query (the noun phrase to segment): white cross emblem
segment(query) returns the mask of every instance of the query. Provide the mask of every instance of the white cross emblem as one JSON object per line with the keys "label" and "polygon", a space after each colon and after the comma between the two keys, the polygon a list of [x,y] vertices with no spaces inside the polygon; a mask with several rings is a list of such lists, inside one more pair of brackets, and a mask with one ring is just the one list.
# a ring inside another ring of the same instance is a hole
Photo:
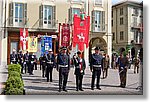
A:
{"label": "white cross emblem", "polygon": [[85,37],[84,37],[83,33],[81,33],[77,35],[78,38],[80,42],[84,42],[85,41]]}
{"label": "white cross emblem", "polygon": [[26,36],[26,32],[24,28],[23,34],[24,35],[20,37],[20,39],[23,43],[23,50],[26,50],[26,41],[28,40]]}

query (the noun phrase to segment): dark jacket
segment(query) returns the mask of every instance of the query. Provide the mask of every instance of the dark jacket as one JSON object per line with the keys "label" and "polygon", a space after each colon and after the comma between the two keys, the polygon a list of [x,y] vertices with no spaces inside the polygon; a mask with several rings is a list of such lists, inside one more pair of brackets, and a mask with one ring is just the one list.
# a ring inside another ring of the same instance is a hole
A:
{"label": "dark jacket", "polygon": [[82,57],[82,62],[80,62],[80,58],[78,57],[76,58],[74,58],[75,72],[74,74],[77,75],[84,75],[85,73],[86,63],[85,65],[85,61]]}
{"label": "dark jacket", "polygon": [[[55,59],[54,54],[47,54],[47,65],[50,65],[54,66],[55,64]],[[50,63],[51,61],[52,63],[53,64]]]}
{"label": "dark jacket", "polygon": [[11,54],[10,57],[10,62],[14,63],[12,64],[17,64],[18,60],[18,58],[17,54]]}

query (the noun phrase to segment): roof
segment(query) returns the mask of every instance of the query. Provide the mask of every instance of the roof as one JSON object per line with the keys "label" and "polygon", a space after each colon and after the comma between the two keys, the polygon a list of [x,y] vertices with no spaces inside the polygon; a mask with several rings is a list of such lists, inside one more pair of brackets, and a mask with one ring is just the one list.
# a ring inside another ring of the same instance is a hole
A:
{"label": "roof", "polygon": [[141,2],[137,1],[126,0],[122,1],[121,1],[111,6],[114,7],[124,4],[132,4],[141,5]]}

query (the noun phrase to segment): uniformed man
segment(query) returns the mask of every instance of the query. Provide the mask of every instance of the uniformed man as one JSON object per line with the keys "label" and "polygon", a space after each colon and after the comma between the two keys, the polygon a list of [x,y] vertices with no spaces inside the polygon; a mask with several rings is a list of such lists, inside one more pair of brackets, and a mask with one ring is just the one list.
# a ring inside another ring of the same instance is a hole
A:
{"label": "uniformed man", "polygon": [[29,75],[33,75],[34,63],[35,57],[31,51],[29,54]]}
{"label": "uniformed man", "polygon": [[17,53],[16,55],[16,50],[14,48],[13,51],[11,55],[10,56],[10,63],[13,64],[17,64],[18,60]]}
{"label": "uniformed man", "polygon": [[109,62],[109,56],[106,54],[104,54],[103,61],[103,78],[106,78],[108,74]]}
{"label": "uniformed man", "polygon": [[[48,54],[47,55],[47,68],[46,72],[47,82],[49,82],[49,76],[50,76],[50,82],[52,82],[52,73],[55,62],[55,58],[54,55],[52,51],[52,49],[50,49]],[[49,74],[50,74],[50,75],[49,75]]]}
{"label": "uniformed man", "polygon": [[35,58],[34,61],[34,67],[36,71],[37,69],[37,57],[34,53]]}
{"label": "uniformed man", "polygon": [[98,47],[95,48],[95,52],[96,53],[92,54],[91,58],[91,62],[90,67],[92,73],[92,77],[91,90],[95,90],[94,89],[95,78],[97,77],[97,84],[96,85],[97,89],[101,90],[99,83],[100,83],[100,78],[102,66],[103,61],[102,63],[103,56],[100,54],[99,49]]}
{"label": "uniformed man", "polygon": [[78,51],[77,54],[77,56],[74,56],[74,62],[75,68],[76,82],[76,91],[81,90],[79,91],[84,91],[82,88],[82,82],[84,73],[85,75],[84,69],[85,71],[86,66],[84,58],[82,58],[82,55],[80,51]]}
{"label": "uniformed man", "polygon": [[24,55],[24,61],[25,73],[26,73],[27,69],[29,74],[29,55],[28,50]]}
{"label": "uniformed man", "polygon": [[66,52],[67,49],[64,47],[62,47],[62,51],[61,52],[63,53],[58,54],[57,60],[58,68],[57,66],[59,73],[59,91],[60,93],[62,88],[63,90],[63,91],[67,92],[66,86],[68,78],[68,74],[70,69],[70,58],[68,54]]}
{"label": "uniformed man", "polygon": [[45,69],[46,71],[47,59],[46,54],[45,52],[42,58],[42,77],[44,78],[46,74],[45,71],[46,73]]}
{"label": "uniformed man", "polygon": [[23,75],[23,66],[24,58],[23,60],[24,57],[21,50],[20,49],[18,56],[18,62],[21,66],[21,72]]}
{"label": "uniformed man", "polygon": [[125,88],[126,84],[126,76],[128,63],[128,60],[126,56],[122,56],[124,55],[121,53],[119,59],[118,57],[118,62],[117,63],[119,68],[120,82],[120,86],[123,88]]}
{"label": "uniformed man", "polygon": [[40,65],[40,71],[42,68],[42,57],[41,55],[39,59]]}

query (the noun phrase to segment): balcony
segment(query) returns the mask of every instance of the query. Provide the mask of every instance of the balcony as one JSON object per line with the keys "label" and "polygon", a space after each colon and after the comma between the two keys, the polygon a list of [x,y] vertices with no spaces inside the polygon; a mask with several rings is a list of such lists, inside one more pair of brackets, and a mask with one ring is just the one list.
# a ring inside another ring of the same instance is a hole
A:
{"label": "balcony", "polygon": [[141,23],[131,23],[131,28],[134,29],[140,29],[141,27]]}
{"label": "balcony", "polygon": [[28,27],[28,20],[30,19],[26,18],[21,18],[9,17],[6,22],[8,22],[8,27],[16,27],[17,28]]}
{"label": "balcony", "polygon": [[105,24],[96,26],[94,25],[96,24],[92,24],[92,32],[99,33],[106,33],[106,25]]}

